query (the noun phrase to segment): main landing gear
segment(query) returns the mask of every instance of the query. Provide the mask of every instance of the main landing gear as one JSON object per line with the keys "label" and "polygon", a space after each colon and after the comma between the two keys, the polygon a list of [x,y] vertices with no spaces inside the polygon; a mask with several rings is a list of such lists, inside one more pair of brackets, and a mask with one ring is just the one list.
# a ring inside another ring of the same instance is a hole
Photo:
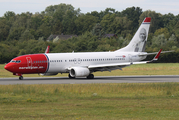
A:
{"label": "main landing gear", "polygon": [[[94,75],[92,74],[90,74],[85,78],[89,79],[93,79],[94,77]],[[75,79],[75,77],[72,77],[69,73],[68,77],[71,79]]]}
{"label": "main landing gear", "polygon": [[19,80],[23,80],[23,76],[19,76]]}
{"label": "main landing gear", "polygon": [[69,73],[68,77],[71,79],[75,79],[75,77],[72,77]]}
{"label": "main landing gear", "polygon": [[94,77],[94,75],[93,74],[89,74],[87,77],[87,79],[93,79]]}

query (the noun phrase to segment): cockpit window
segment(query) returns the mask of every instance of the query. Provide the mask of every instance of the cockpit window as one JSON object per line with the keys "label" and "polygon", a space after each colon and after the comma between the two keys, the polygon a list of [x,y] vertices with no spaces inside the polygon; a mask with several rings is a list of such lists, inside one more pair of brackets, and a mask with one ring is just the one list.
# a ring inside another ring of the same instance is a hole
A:
{"label": "cockpit window", "polygon": [[15,63],[16,61],[17,60],[12,60],[9,62]]}
{"label": "cockpit window", "polygon": [[16,63],[20,63],[22,61],[18,60],[12,60],[9,62]]}
{"label": "cockpit window", "polygon": [[22,61],[18,60],[17,59],[16,63],[20,63]]}

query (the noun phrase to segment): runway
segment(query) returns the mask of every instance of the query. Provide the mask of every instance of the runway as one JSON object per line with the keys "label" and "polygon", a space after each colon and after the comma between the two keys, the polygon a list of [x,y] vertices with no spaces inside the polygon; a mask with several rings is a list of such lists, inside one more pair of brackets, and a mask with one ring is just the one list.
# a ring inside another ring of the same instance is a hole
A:
{"label": "runway", "polygon": [[42,77],[30,78],[28,77],[23,80],[19,80],[18,78],[0,78],[0,83],[1,85],[18,84],[83,84],[100,83],[146,83],[163,82],[179,82],[179,75],[169,75],[171,76],[165,75],[160,76],[156,75],[158,76],[105,76],[95,77],[94,79],[78,78],[74,79],[70,79],[66,77]]}

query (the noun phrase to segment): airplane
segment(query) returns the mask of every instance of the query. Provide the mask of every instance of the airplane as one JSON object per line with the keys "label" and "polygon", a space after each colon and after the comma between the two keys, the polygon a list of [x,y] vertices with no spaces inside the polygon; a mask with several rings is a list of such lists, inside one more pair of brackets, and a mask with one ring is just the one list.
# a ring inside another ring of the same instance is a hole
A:
{"label": "airplane", "polygon": [[[68,78],[85,77],[89,79],[93,79],[94,77],[93,72],[102,71],[110,71],[118,69],[122,70],[122,68],[135,64],[143,64],[152,62],[158,60],[158,58],[162,50],[160,50],[157,54],[156,53],[149,53],[145,52],[145,48],[149,31],[150,23],[151,19],[150,17],[146,17],[143,21],[135,34],[129,44],[125,47],[115,51],[111,52],[83,52],[61,53],[49,53],[49,45],[47,48],[45,53],[33,54],[19,56],[15,58],[14,58],[7,64],[6,64],[4,68],[9,71],[13,73],[13,75],[19,76],[19,80],[23,80],[23,74],[40,74],[46,76],[52,75],[56,75],[59,73],[69,73]],[[147,56],[148,55],[152,55],[152,54],[156,54],[156,55],[151,61],[141,61],[144,60]]]}

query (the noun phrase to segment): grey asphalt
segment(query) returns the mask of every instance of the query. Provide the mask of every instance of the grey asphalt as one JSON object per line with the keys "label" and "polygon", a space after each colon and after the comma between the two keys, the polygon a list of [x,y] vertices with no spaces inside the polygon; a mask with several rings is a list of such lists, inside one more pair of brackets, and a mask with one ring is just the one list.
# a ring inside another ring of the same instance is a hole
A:
{"label": "grey asphalt", "polygon": [[74,79],[70,79],[66,77],[40,77],[32,78],[28,77],[26,78],[25,76],[24,80],[20,80],[17,78],[0,78],[0,83],[1,85],[18,84],[82,84],[99,83],[146,83],[163,82],[179,82],[179,75],[169,75],[171,76],[165,75],[160,76],[156,75],[158,76],[107,76],[95,77],[94,79],[78,78]]}

